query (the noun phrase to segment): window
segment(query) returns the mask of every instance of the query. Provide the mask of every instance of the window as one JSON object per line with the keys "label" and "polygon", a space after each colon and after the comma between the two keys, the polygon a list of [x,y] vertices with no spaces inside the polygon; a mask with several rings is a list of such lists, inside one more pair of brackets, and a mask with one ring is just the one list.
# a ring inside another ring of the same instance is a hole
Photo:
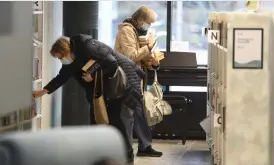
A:
{"label": "window", "polygon": [[123,22],[125,18],[129,17],[140,7],[144,5],[150,7],[156,12],[158,16],[157,18],[157,22],[151,26],[156,30],[158,37],[158,45],[161,50],[165,50],[166,48],[166,38],[167,8],[167,2],[161,1],[99,1],[99,28],[98,33],[99,31],[98,38],[99,40],[113,47],[114,45],[115,39],[118,29],[118,25]]}
{"label": "window", "polygon": [[[99,40],[113,47],[117,31],[118,24],[122,22],[126,17],[130,17],[140,6],[145,5],[151,7],[158,14],[158,18],[153,28],[156,30],[158,37],[158,44],[161,50],[166,50],[167,42],[171,42],[171,51],[192,52],[196,53],[198,65],[207,65],[207,49],[208,45],[206,37],[202,36],[202,28],[207,27],[208,21],[208,13],[214,11],[222,12],[223,11],[229,12],[238,11],[245,11],[245,1],[172,1],[172,21],[171,19],[172,28],[171,41],[167,41],[167,28],[166,30],[167,22],[167,1],[119,1],[115,0],[113,1],[99,1]],[[273,1],[263,1],[260,6],[260,10],[265,11],[272,11],[273,5]]]}
{"label": "window", "polygon": [[259,6],[260,10],[262,10],[266,12],[272,12],[274,7],[273,4],[274,6],[274,2],[273,1],[263,0],[264,1],[260,1],[260,5]]}
{"label": "window", "polygon": [[171,47],[171,51],[194,52],[196,52],[197,60],[198,65],[207,65],[207,48],[208,44],[207,42],[207,38],[203,36],[201,31],[203,27],[207,27],[208,21],[208,13],[214,11],[226,11],[230,12],[238,10],[245,8],[245,1],[172,1],[172,26]]}

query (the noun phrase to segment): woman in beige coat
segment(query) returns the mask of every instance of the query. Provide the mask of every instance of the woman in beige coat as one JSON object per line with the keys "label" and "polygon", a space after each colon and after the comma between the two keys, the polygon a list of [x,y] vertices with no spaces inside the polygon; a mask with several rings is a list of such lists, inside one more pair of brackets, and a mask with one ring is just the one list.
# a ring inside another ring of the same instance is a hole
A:
{"label": "woman in beige coat", "polygon": [[116,51],[123,54],[128,57],[135,62],[140,66],[145,67],[144,65],[148,63],[148,62],[154,64],[154,66],[158,66],[159,62],[152,56],[151,50],[153,47],[155,43],[155,38],[154,34],[148,34],[147,44],[141,46],[140,42],[139,41],[139,36],[147,35],[148,28],[149,28],[151,24],[155,22],[156,18],[156,13],[151,10],[150,8],[144,6],[140,8],[132,15],[132,17],[127,19],[122,23],[118,25],[118,31],[115,42],[115,51]]}
{"label": "woman in beige coat", "polygon": [[[139,36],[146,35],[149,27],[150,27],[151,23],[154,23],[156,19],[156,13],[148,7],[143,6],[134,13],[131,18],[126,19],[124,22],[119,25],[115,43],[115,51],[120,53],[128,57],[145,70],[148,68],[148,64],[153,64],[151,65],[154,69],[158,69],[159,63],[156,59],[151,52],[156,40],[154,35],[148,34],[147,44],[141,45],[139,41]],[[145,119],[144,113],[142,105],[138,108],[138,112],[133,113],[134,119],[134,129],[138,138],[138,144],[139,142],[137,156],[162,157],[162,152],[155,151],[151,146],[152,138],[150,130]],[[143,88],[146,88],[146,83],[143,83]],[[129,137],[132,138],[132,133],[129,133]],[[127,127],[128,123],[125,123],[125,127]],[[131,128],[128,128],[129,132]]]}

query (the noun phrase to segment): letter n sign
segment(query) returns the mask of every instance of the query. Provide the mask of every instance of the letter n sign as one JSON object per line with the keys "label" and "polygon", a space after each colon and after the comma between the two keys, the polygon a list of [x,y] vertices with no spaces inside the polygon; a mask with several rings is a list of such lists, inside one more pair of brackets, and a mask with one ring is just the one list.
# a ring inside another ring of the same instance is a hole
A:
{"label": "letter n sign", "polygon": [[208,42],[210,43],[214,43],[219,44],[220,38],[220,30],[208,30],[207,39],[208,37]]}

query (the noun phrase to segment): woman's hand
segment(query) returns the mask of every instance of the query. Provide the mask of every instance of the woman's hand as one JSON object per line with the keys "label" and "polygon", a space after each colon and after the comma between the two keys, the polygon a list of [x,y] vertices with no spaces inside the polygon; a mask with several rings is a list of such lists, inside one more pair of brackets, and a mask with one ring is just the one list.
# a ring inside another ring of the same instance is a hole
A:
{"label": "woman's hand", "polygon": [[152,64],[153,66],[157,66],[161,64],[160,63],[158,59],[153,55],[149,58],[148,62]]}
{"label": "woman's hand", "polygon": [[90,73],[83,73],[82,79],[83,78],[86,82],[90,82],[93,81],[93,78]]}
{"label": "woman's hand", "polygon": [[33,98],[37,98],[41,97],[47,93],[48,93],[48,90],[44,89],[43,90],[33,91],[32,96],[33,94]]}

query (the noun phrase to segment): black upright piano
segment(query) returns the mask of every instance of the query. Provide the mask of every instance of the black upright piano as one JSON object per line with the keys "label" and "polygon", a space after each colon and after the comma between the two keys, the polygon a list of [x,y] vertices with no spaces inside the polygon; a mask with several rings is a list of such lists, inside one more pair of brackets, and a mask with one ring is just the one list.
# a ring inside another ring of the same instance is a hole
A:
{"label": "black upright piano", "polygon": [[[154,139],[182,139],[183,145],[187,139],[205,139],[206,137],[204,132],[201,127],[199,123],[206,117],[206,109],[207,87],[207,67],[197,67],[196,53],[182,52],[165,52],[165,59],[161,61],[161,67],[157,72],[159,83],[163,86],[164,94],[164,99],[168,101],[171,105],[173,110],[172,114],[168,116],[165,116],[163,121],[155,126],[152,130],[152,134]],[[148,77],[148,88],[153,83],[154,79],[154,72],[149,70]]]}

